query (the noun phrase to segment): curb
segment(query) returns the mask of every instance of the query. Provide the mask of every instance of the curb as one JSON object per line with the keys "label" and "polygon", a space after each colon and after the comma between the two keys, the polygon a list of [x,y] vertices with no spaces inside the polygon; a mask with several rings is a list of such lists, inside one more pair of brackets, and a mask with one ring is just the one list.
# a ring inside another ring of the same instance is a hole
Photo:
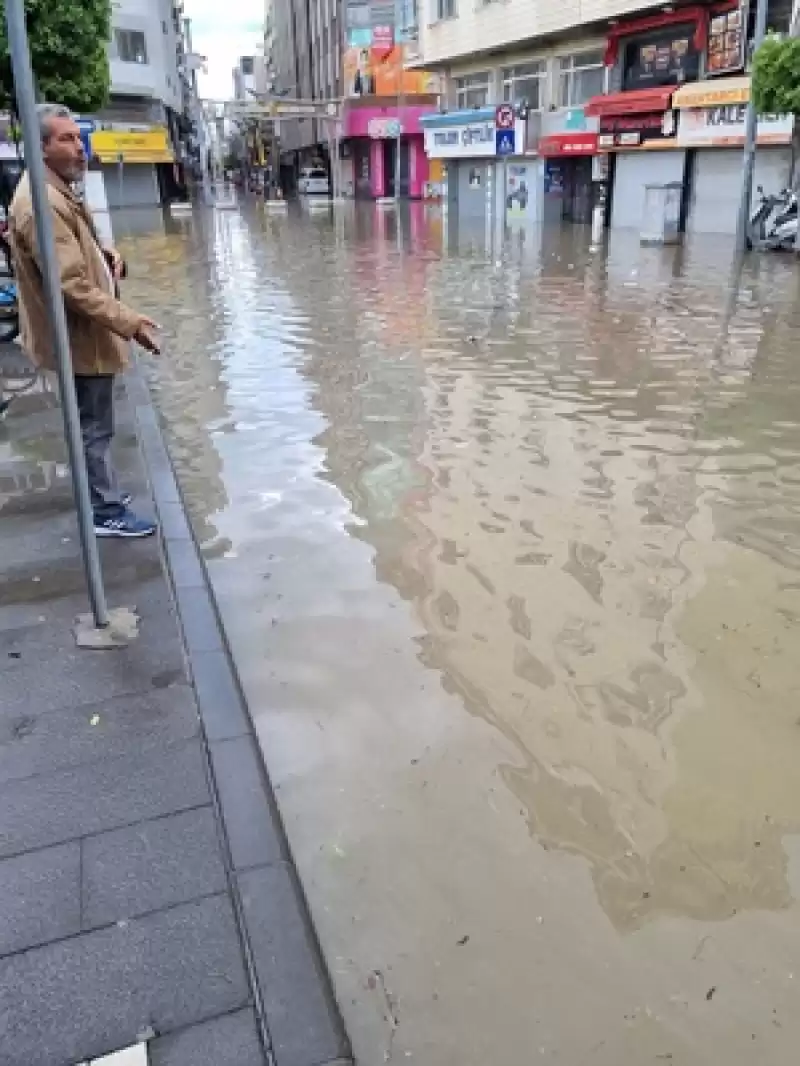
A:
{"label": "curb", "polygon": [[348,1066],[353,1062],[351,1049],[276,802],[258,741],[235,668],[202,556],[193,535],[150,393],[138,364],[123,379],[161,529],[161,546],[171,590],[178,614],[201,723],[209,779],[221,833],[227,875],[258,1023],[269,1062],[275,1066]]}

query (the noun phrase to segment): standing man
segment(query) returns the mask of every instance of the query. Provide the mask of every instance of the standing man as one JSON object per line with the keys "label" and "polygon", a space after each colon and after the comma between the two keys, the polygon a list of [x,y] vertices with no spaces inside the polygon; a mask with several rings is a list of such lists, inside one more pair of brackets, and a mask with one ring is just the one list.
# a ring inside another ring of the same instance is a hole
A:
{"label": "standing man", "polygon": [[[120,490],[109,453],[114,433],[113,393],[115,376],[126,368],[131,339],[153,353],[159,350],[155,323],[122,304],[115,296],[124,265],[117,251],[102,249],[90,213],[71,186],[82,177],[86,164],[80,131],[69,110],[59,105],[41,104],[38,109],[43,154],[67,322],[96,534],[103,537],[141,538],[155,533],[155,523],[140,519],[129,510],[130,497]],[[36,366],[55,371],[55,355],[44,292],[29,181],[27,174],[20,181],[12,201],[9,216],[9,235],[17,273],[22,345]]]}

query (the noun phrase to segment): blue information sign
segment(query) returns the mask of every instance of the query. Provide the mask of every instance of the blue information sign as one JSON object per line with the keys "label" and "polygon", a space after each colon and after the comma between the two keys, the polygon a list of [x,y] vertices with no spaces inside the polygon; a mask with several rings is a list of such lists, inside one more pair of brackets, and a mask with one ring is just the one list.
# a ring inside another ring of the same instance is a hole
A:
{"label": "blue information sign", "polygon": [[499,156],[513,155],[516,153],[515,136],[515,129],[498,129],[496,132],[496,154]]}

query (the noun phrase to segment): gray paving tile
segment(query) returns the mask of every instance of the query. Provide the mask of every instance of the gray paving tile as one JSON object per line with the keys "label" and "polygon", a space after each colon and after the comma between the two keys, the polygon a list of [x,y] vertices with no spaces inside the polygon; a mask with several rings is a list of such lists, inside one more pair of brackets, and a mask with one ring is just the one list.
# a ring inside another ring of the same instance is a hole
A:
{"label": "gray paving tile", "polygon": [[276,865],[240,874],[238,879],[243,902],[247,926],[277,1066],[315,1066],[348,1056],[349,1050],[340,1017],[319,959],[318,950],[297,895],[291,874],[285,865]]}
{"label": "gray paving tile", "polygon": [[186,646],[190,655],[198,655],[223,649],[219,623],[211,602],[208,590],[204,582],[203,587],[176,587],[175,594]]}
{"label": "gray paving tile", "polygon": [[200,563],[194,543],[186,540],[168,542],[167,557],[170,570],[174,584],[178,587],[199,587],[206,588],[206,578]]}
{"label": "gray paving tile", "polygon": [[80,847],[77,841],[0,861],[0,956],[19,951],[53,940],[74,935],[80,931]]}
{"label": "gray paving tile", "polygon": [[229,739],[249,734],[250,730],[249,718],[233,676],[227,652],[217,651],[194,657],[191,666],[197,702],[205,731],[209,741]]}
{"label": "gray paving tile", "polygon": [[251,735],[210,744],[211,760],[235,869],[244,869],[278,861],[284,857],[283,845],[276,823],[271,804],[268,799],[260,756]]}
{"label": "gray paving tile", "polygon": [[59,1066],[100,1056],[135,1042],[139,1033],[150,1026],[162,1034],[247,1006],[248,992],[232,910],[226,896],[214,897],[22,953],[0,961],[0,1062],[5,1066]]}
{"label": "gray paving tile", "polygon": [[182,503],[159,503],[159,518],[162,534],[167,539],[191,539],[191,533]]}
{"label": "gray paving tile", "polygon": [[198,734],[200,722],[192,690],[187,684],[172,684],[163,689],[139,695],[123,696],[97,703],[40,713],[35,705],[13,714],[0,715],[0,783],[79,765],[98,759],[114,758],[127,753],[141,753],[153,749],[162,749],[174,743],[187,740]]}
{"label": "gray paving tile", "polygon": [[41,625],[19,630],[0,631],[0,681],[3,695],[0,716],[23,713],[30,707],[31,693],[35,691],[37,710],[43,712],[157,688],[164,677],[183,673],[185,668],[184,654],[172,616],[160,611],[143,617],[139,637],[128,647],[100,653],[78,649],[68,625]]}
{"label": "gray paving tile", "polygon": [[109,760],[55,773],[6,783],[0,787],[0,856],[14,854],[203,805],[209,801],[204,758],[199,741],[189,741],[160,752]]}
{"label": "gray paving tile", "polygon": [[91,837],[83,841],[82,890],[84,928],[89,928],[144,914],[225,890],[227,886],[214,814],[209,806]]}
{"label": "gray paving tile", "polygon": [[265,1066],[267,1060],[257,1033],[255,1020],[252,1010],[246,1009],[156,1040],[149,1047],[150,1066],[202,1066],[207,1063],[216,1066]]}

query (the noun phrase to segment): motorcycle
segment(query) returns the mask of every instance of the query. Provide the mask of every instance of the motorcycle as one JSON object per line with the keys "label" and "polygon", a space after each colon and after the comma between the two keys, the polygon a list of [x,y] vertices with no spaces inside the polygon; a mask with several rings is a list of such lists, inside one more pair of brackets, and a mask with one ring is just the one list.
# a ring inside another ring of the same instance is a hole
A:
{"label": "motorcycle", "polygon": [[7,224],[3,223],[0,226],[0,244],[5,255],[7,275],[5,278],[0,277],[0,343],[8,343],[16,339],[19,332],[19,312],[17,286],[14,280],[7,235]]}
{"label": "motorcycle", "polygon": [[791,251],[795,249],[798,230],[798,197],[792,189],[784,189],[778,194],[766,194],[762,186],[758,186],[757,191],[760,198],[751,218],[747,247],[760,250]]}

